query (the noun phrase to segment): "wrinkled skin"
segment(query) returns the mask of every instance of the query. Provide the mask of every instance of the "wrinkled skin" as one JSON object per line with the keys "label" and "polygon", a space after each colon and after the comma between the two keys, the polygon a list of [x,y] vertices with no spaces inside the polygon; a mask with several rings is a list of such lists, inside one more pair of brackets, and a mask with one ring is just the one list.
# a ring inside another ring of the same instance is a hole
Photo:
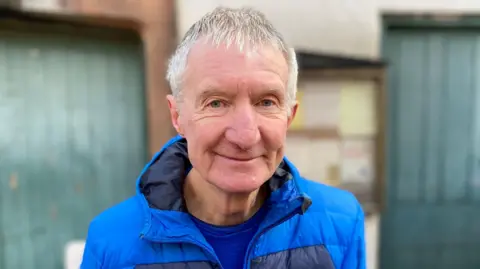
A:
{"label": "wrinkled skin", "polygon": [[[224,193],[250,193],[259,189],[271,176],[283,158],[287,129],[295,114],[296,108],[287,107],[286,98],[286,91],[288,76],[288,64],[282,52],[272,47],[261,47],[255,51],[249,50],[240,51],[236,46],[214,46],[207,42],[198,42],[192,49],[189,55],[187,69],[183,78],[181,102],[177,102],[171,95],[168,98],[173,124],[179,134],[187,139],[190,160],[197,175]],[[291,109],[292,113],[288,117],[287,109]]]}

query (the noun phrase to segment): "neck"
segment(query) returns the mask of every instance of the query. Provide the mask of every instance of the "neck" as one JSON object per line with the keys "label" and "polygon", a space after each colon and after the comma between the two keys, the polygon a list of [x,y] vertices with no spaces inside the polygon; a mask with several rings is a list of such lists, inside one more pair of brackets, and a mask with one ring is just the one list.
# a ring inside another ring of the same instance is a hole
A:
{"label": "neck", "polygon": [[265,200],[267,195],[263,188],[250,193],[226,193],[216,187],[201,179],[199,174],[193,168],[186,179],[184,187],[184,194],[187,207],[190,214],[204,222],[219,226],[227,226],[239,224],[244,222],[254,215],[260,208]]}

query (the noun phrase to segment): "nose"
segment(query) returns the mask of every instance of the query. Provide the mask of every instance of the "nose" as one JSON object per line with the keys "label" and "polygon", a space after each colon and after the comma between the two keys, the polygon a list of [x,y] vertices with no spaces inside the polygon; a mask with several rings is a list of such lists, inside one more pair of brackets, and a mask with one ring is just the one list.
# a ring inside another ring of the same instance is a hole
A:
{"label": "nose", "polygon": [[225,134],[226,139],[230,142],[236,145],[243,150],[247,150],[251,148],[259,142],[260,138],[260,134],[258,126],[257,117],[256,113],[251,105],[239,107],[236,107],[232,113],[233,114],[230,122]]}

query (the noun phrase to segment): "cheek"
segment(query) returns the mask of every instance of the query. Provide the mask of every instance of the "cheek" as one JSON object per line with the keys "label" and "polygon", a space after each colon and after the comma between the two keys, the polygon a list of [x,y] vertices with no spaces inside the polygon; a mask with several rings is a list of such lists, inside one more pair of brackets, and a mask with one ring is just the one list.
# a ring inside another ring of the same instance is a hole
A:
{"label": "cheek", "polygon": [[265,147],[270,151],[275,151],[282,150],[286,139],[287,124],[286,121],[280,120],[268,120],[263,122],[259,125],[259,129],[265,144]]}
{"label": "cheek", "polygon": [[202,175],[204,175],[206,171],[210,168],[213,160],[209,154],[207,149],[209,148],[208,144],[205,138],[198,135],[195,133],[184,135],[187,141],[188,153],[188,157],[190,162],[197,171]]}
{"label": "cheek", "polygon": [[221,138],[222,131],[218,125],[210,124],[206,121],[199,121],[197,122],[191,121],[185,126],[185,130],[184,137],[186,138],[188,147],[188,154],[192,164],[196,165],[198,169],[202,167],[209,167],[212,160],[209,154],[211,149],[215,147],[215,146]]}
{"label": "cheek", "polygon": [[284,156],[285,151],[286,135],[288,126],[286,120],[276,119],[278,120],[271,120],[267,123],[262,124],[260,128],[265,145],[265,147],[269,152],[270,160],[274,166],[277,166],[282,160]]}
{"label": "cheek", "polygon": [[219,140],[220,136],[222,135],[223,129],[221,122],[204,119],[196,122],[192,121],[188,122],[185,129],[185,134],[188,141],[189,136],[193,142],[194,139],[198,143],[204,144],[203,147],[208,146],[212,146],[215,142]]}

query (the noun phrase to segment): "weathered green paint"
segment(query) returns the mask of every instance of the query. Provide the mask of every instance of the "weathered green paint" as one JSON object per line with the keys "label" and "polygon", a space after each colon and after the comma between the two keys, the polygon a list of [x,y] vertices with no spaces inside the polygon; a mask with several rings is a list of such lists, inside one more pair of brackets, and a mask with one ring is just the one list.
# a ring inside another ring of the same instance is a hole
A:
{"label": "weathered green paint", "polygon": [[145,111],[143,85],[143,69],[141,45],[137,39],[118,38],[108,33],[93,36],[83,35],[81,30],[51,32],[47,30],[9,31],[0,29],[0,269],[48,268],[63,269],[63,249],[68,240],[85,238],[89,221],[101,211],[134,193],[136,179],[147,157],[145,134]]}
{"label": "weathered green paint", "polygon": [[437,28],[391,27],[385,32],[384,55],[389,64],[388,79],[389,128],[387,137],[388,163],[387,207],[382,217],[380,256],[380,269],[452,269],[480,269],[480,74],[480,31],[456,28]]}

